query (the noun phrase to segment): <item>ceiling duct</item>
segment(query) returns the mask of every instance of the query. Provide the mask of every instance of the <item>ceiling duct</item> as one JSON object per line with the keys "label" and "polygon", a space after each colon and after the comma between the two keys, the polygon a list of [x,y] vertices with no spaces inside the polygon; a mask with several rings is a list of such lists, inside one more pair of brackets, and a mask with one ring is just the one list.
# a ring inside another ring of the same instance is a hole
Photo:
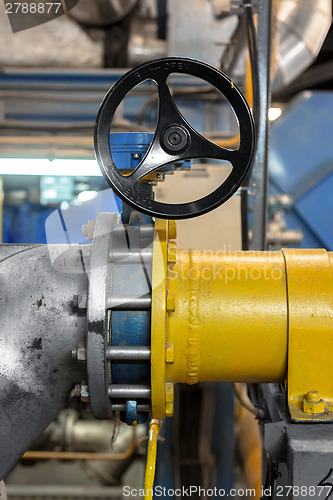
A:
{"label": "ceiling duct", "polygon": [[332,19],[332,4],[331,0],[278,0],[275,16],[275,22],[276,50],[274,55],[275,65],[275,74],[273,82],[273,91],[276,91],[289,84],[299,76],[306,68],[310,66],[317,56],[329,30]]}

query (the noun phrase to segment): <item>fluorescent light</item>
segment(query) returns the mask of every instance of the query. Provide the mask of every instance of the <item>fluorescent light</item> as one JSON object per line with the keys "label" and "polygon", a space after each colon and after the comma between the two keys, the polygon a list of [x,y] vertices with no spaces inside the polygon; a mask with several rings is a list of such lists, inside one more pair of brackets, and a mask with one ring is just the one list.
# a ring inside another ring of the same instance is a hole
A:
{"label": "fluorescent light", "polygon": [[268,111],[268,119],[271,121],[273,121],[280,117],[282,113],[282,109],[278,107],[270,107]]}
{"label": "fluorescent light", "polygon": [[49,176],[100,176],[102,175],[96,160],[82,160],[60,159],[51,161],[47,159],[30,159],[0,158],[0,175],[26,175]]}
{"label": "fluorescent light", "polygon": [[97,195],[97,191],[89,190],[85,191],[83,191],[78,194],[78,199],[80,202],[84,202],[92,199],[96,197]]}

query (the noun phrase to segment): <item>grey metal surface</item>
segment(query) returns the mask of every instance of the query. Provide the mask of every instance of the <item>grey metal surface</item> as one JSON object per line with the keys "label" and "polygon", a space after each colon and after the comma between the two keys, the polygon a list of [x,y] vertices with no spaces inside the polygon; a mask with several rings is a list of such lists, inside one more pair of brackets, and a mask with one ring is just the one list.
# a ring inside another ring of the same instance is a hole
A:
{"label": "grey metal surface", "polygon": [[76,20],[84,25],[105,26],[118,22],[130,13],[134,8],[138,1],[139,0],[97,0],[93,1],[89,0],[80,0],[80,1],[71,12],[71,16]]}
{"label": "grey metal surface", "polygon": [[[151,412],[151,405],[143,404],[138,404],[137,407],[137,411],[140,412]],[[125,404],[112,404],[112,407],[113,411],[126,411],[127,409]]]}
{"label": "grey metal surface", "polygon": [[[0,246],[0,313],[1,317],[0,336],[0,441],[1,445],[0,462],[0,480],[4,477],[17,461],[33,440],[37,438],[65,405],[71,389],[85,376],[85,365],[71,358],[71,349],[85,338],[85,317],[74,310],[72,303],[72,296],[87,287],[87,276],[82,266],[79,247],[62,245],[17,248],[17,253],[13,253],[14,247]],[[52,251],[59,256],[52,265],[50,258]]]}
{"label": "grey metal surface", "polygon": [[126,310],[137,310],[142,311],[147,310],[149,311],[151,307],[151,296],[136,297],[134,296],[117,296],[113,295],[107,298],[107,303],[106,305],[107,309]]}
{"label": "grey metal surface", "polygon": [[108,390],[108,394],[110,398],[122,398],[129,399],[134,398],[132,399],[141,398],[151,398],[151,390],[149,385],[143,385],[145,384],[140,385],[118,384],[112,384]]}
{"label": "grey metal surface", "polygon": [[141,346],[136,347],[128,346],[109,346],[106,350],[106,359],[115,360],[150,360],[151,356],[151,347]]}
{"label": "grey metal surface", "polygon": [[221,42],[227,44],[237,23],[237,17],[233,16],[217,19],[213,7],[209,1],[205,0],[169,0],[168,5],[168,54],[171,56],[184,56],[191,57],[202,60],[218,67],[220,59],[225,47],[220,45]]}
{"label": "grey metal surface", "polygon": [[269,134],[268,111],[270,104],[270,74],[272,29],[273,7],[272,0],[259,0],[258,5],[257,41],[258,49],[259,95],[260,108],[259,121],[257,125],[258,135],[253,170],[252,180],[255,192],[253,203],[253,208],[252,237],[251,248],[255,250],[264,250],[266,247],[266,230],[267,208],[267,190],[268,174],[267,169],[268,147]]}
{"label": "grey metal surface", "polygon": [[292,423],[288,412],[285,389],[277,384],[262,384],[262,389],[271,422],[264,424],[264,447],[270,458],[271,464],[269,468],[275,470],[272,475],[270,485],[266,484],[267,491],[272,495],[267,497],[276,500],[281,499],[293,499],[304,498],[308,500],[312,498],[325,499],[330,498],[333,492],[333,442],[332,438],[333,428],[331,423],[313,424]]}
{"label": "grey metal surface", "polygon": [[125,264],[140,264],[143,262],[151,261],[153,252],[151,248],[146,248],[148,249],[143,249],[139,251],[130,251],[125,249],[116,251],[117,250],[112,250],[110,254],[110,261]]}
{"label": "grey metal surface", "polygon": [[96,221],[90,261],[89,284],[87,311],[88,330],[87,339],[87,358],[88,380],[91,406],[95,417],[107,419],[112,417],[112,411],[111,404],[107,395],[108,391],[108,387],[111,381],[111,370],[105,359],[105,349],[109,342],[109,317],[106,308],[106,298],[112,290],[112,273],[113,267],[109,260],[110,251],[113,246],[116,246],[116,241],[122,240],[122,233],[113,232],[119,220],[117,213],[101,213]]}

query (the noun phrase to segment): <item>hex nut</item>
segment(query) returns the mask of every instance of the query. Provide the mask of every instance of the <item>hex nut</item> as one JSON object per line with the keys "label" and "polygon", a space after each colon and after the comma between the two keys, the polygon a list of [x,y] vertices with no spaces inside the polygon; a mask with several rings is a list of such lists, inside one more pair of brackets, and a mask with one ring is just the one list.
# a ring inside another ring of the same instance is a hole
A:
{"label": "hex nut", "polygon": [[165,388],[165,397],[166,403],[173,403],[174,399],[174,384],[170,382],[167,382]]}
{"label": "hex nut", "polygon": [[81,384],[76,384],[74,390],[74,396],[76,397],[80,397],[81,395]]}
{"label": "hex nut", "polygon": [[169,239],[173,239],[172,240],[177,238],[177,228],[176,221],[174,220],[169,220],[168,223],[168,231]]}
{"label": "hex nut", "polygon": [[175,294],[173,290],[168,290],[167,294],[166,303],[166,307],[168,312],[174,312],[175,310]]}
{"label": "hex nut", "polygon": [[325,412],[325,400],[321,399],[320,395],[318,391],[308,391],[303,401],[303,412],[308,413],[306,414],[316,415],[321,414]]}
{"label": "hex nut", "polygon": [[77,359],[81,361],[86,361],[87,359],[87,355],[86,348],[84,347],[78,347],[77,350]]}
{"label": "hex nut", "polygon": [[173,343],[167,343],[166,348],[166,363],[169,364],[173,364],[174,362],[174,356],[175,352],[174,345]]}
{"label": "hex nut", "polygon": [[95,227],[95,221],[88,221],[88,224],[83,225],[82,228],[82,236],[87,238],[92,241]]}
{"label": "hex nut", "polygon": [[174,399],[174,384],[170,382],[167,382],[165,386],[165,398],[166,404],[165,413],[167,417],[169,417],[173,416],[174,404],[173,405]]}
{"label": "hex nut", "polygon": [[174,242],[170,242],[168,245],[167,255],[168,263],[173,265],[174,264],[176,263],[176,245]]}

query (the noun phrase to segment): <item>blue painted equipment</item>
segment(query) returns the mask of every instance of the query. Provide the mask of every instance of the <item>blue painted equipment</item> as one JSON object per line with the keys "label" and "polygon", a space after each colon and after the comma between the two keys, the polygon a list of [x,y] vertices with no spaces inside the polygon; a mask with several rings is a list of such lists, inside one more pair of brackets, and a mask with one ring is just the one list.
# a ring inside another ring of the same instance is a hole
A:
{"label": "blue painted equipment", "polygon": [[273,123],[271,131],[269,157],[269,168],[270,190],[271,194],[284,193],[290,195],[293,201],[292,211],[286,214],[288,229],[302,229],[304,237],[302,246],[306,248],[321,247],[333,250],[333,238],[332,223],[329,216],[323,218],[323,213],[333,213],[333,143],[331,139],[331,132],[333,128],[333,92],[305,92],[295,99],[277,121]]}

